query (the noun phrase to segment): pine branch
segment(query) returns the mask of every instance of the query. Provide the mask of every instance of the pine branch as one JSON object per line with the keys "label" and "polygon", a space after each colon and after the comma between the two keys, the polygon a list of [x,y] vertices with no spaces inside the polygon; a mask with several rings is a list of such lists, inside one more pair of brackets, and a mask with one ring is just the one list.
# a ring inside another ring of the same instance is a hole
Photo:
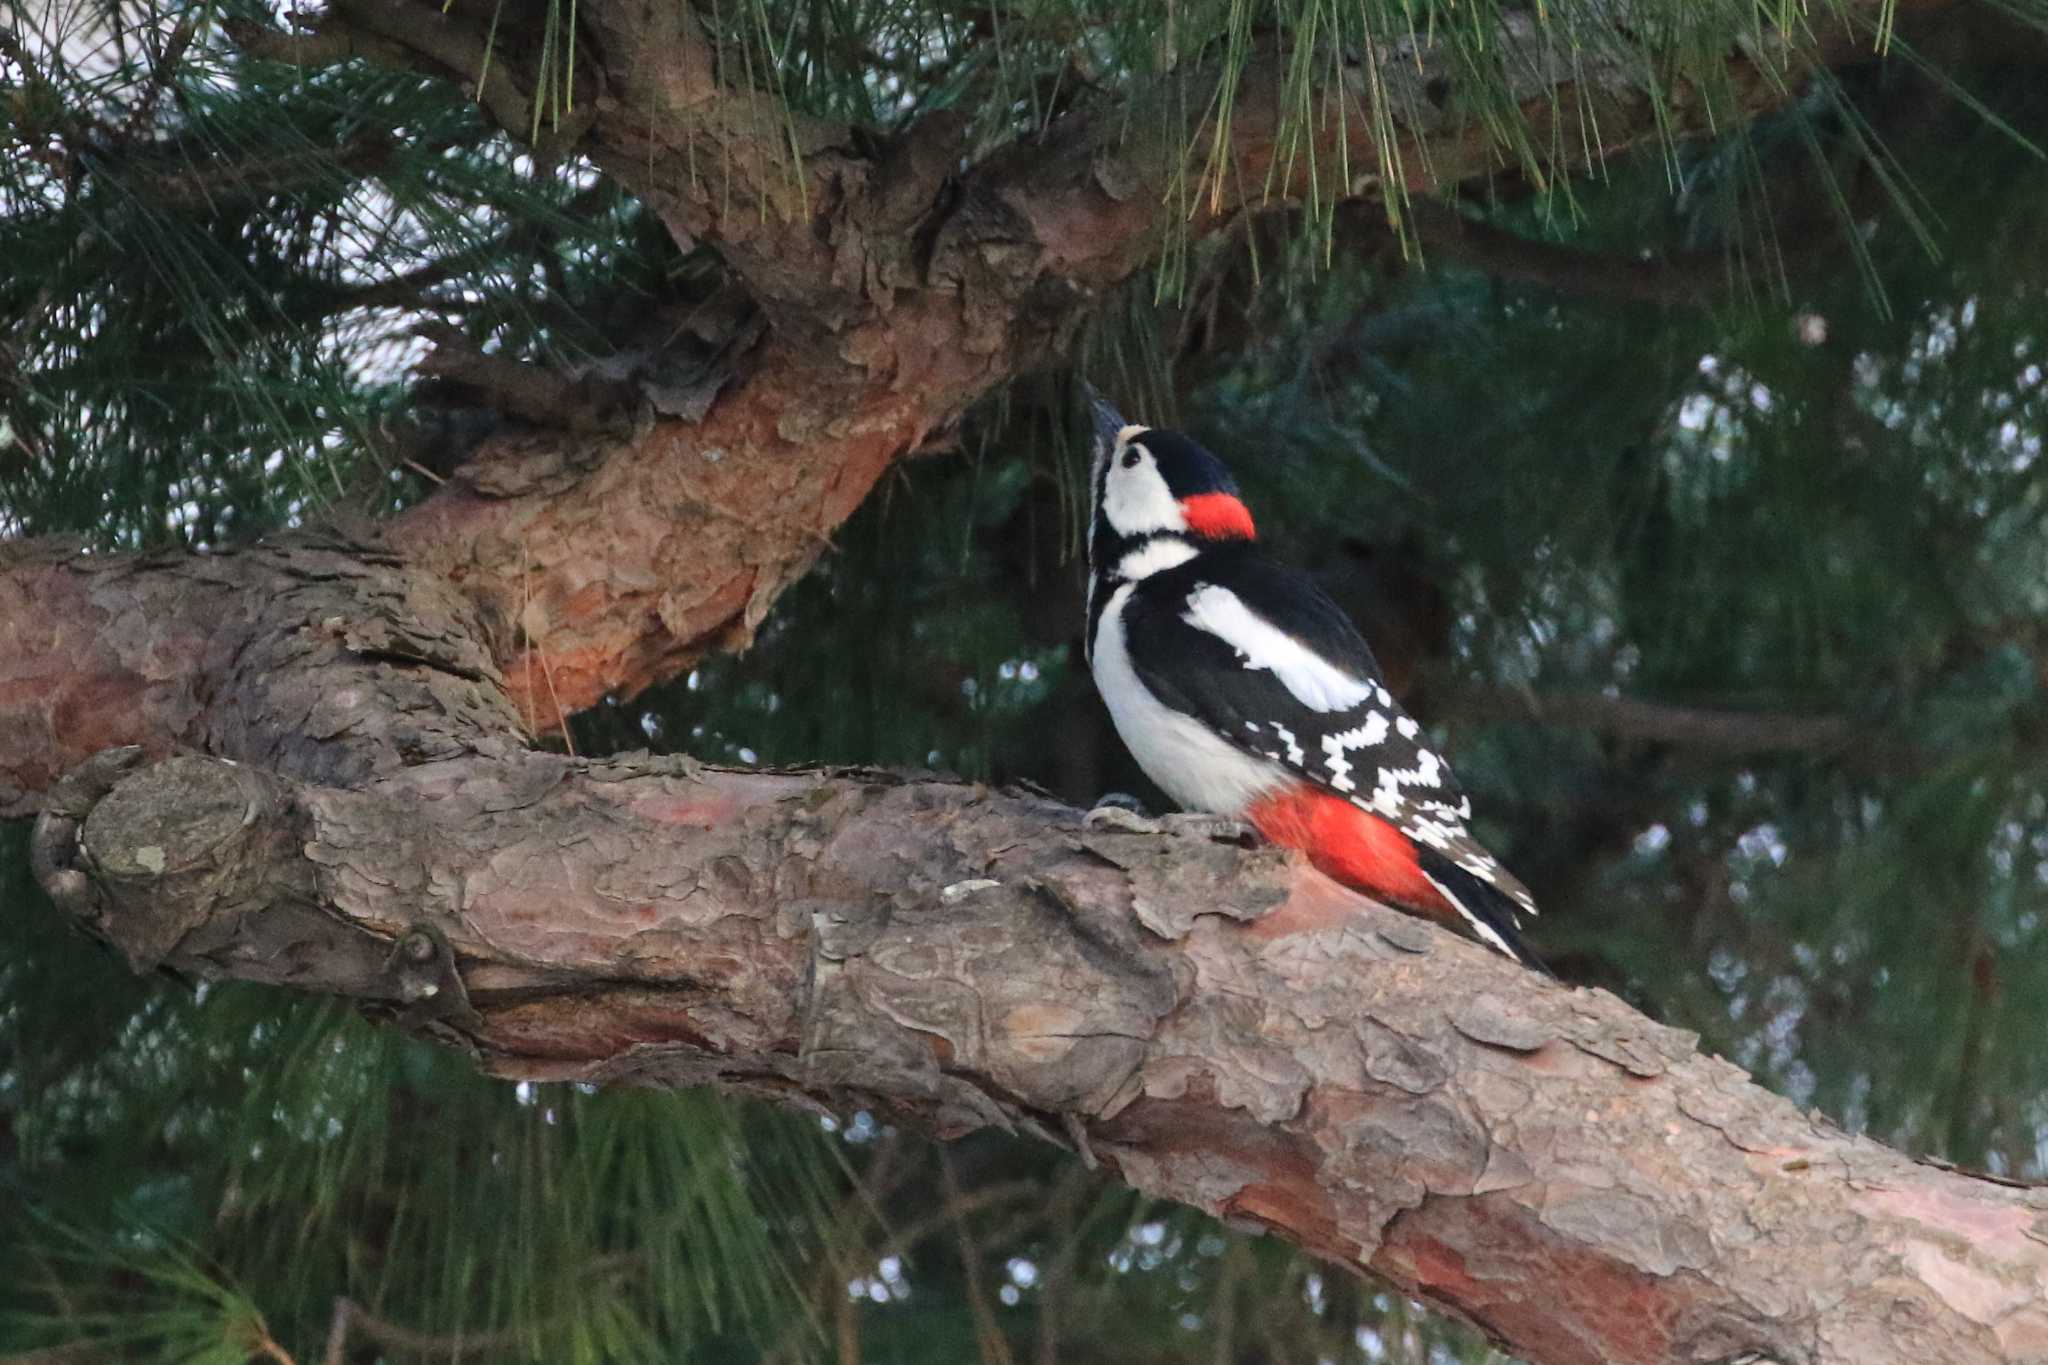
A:
{"label": "pine branch", "polygon": [[1433,200],[1418,198],[1410,204],[1407,217],[1426,253],[1452,260],[1500,279],[1546,287],[1571,296],[1679,306],[1702,306],[1729,296],[1740,276],[1725,251],[1702,251],[1656,260],[1633,260],[1531,239],[1475,220]]}
{"label": "pine branch", "polygon": [[[344,0],[334,6],[324,23],[372,36],[426,61],[431,67],[458,78],[502,127],[516,136],[530,136],[534,129],[534,94],[514,80],[510,64],[498,51],[494,24],[480,29],[455,18],[449,10],[395,0]],[[551,146],[572,147],[591,116],[588,111],[571,117],[566,131],[552,129],[542,141]]]}
{"label": "pine branch", "polygon": [[1837,715],[1677,705],[1594,692],[1540,692],[1466,684],[1432,687],[1431,698],[1435,710],[1470,721],[1527,721],[1555,727],[1589,730],[1619,739],[1667,744],[1716,753],[1794,752],[1836,754],[1850,746],[1869,746],[1874,738],[1850,718]]}
{"label": "pine branch", "polygon": [[631,430],[639,398],[638,389],[626,382],[606,382],[594,376],[575,378],[550,368],[484,352],[457,328],[430,322],[415,330],[435,347],[416,367],[418,373],[458,384],[498,411],[537,426],[577,432],[623,435]]}
{"label": "pine branch", "polygon": [[361,1337],[388,1351],[418,1356],[462,1358],[470,1353],[484,1357],[513,1353],[528,1339],[529,1333],[512,1329],[490,1332],[437,1334],[414,1330],[380,1317],[348,1297],[336,1298],[322,1357],[322,1365],[348,1365],[350,1337]]}
{"label": "pine branch", "polygon": [[147,162],[183,161],[173,170],[159,170],[139,159],[125,166],[110,163],[96,155],[90,159],[93,169],[121,174],[127,185],[163,206],[194,208],[229,198],[285,193],[310,185],[375,176],[388,169],[400,147],[388,133],[378,130],[359,135],[338,147],[304,148],[231,160],[214,154],[181,158],[176,149],[148,148]]}
{"label": "pine branch", "polygon": [[36,93],[45,104],[52,108],[63,108],[63,102],[61,94],[49,77],[32,57],[13,26],[0,27],[0,57],[4,57],[19,69],[24,84]]}
{"label": "pine branch", "polygon": [[142,135],[152,121],[163,96],[188,52],[199,28],[197,21],[189,16],[177,21],[161,50],[152,60],[150,78],[142,98],[135,103],[123,128],[123,141],[131,141]]}
{"label": "pine branch", "polygon": [[438,257],[412,269],[382,278],[356,284],[335,286],[323,293],[314,312],[295,314],[302,320],[307,321],[362,309],[390,308],[431,311],[446,307],[429,293],[437,287],[486,269],[504,260],[516,234],[508,233]]}
{"label": "pine branch", "polygon": [[247,19],[229,18],[222,21],[222,28],[245,54],[254,58],[304,68],[331,66],[359,58],[400,69],[421,70],[424,65],[400,44],[381,41],[342,24],[332,22],[293,32],[275,30]]}
{"label": "pine branch", "polygon": [[[500,126],[521,139],[535,136],[534,93],[515,78],[516,65],[495,48],[495,25],[480,30],[438,6],[431,7],[402,0],[343,0],[312,21],[302,33],[283,33],[245,20],[229,21],[227,31],[247,55],[297,66],[324,66],[359,58],[395,68],[445,76],[461,82]],[[557,124],[549,123],[545,135],[536,139],[536,151],[549,158],[573,146],[589,124],[593,113],[588,105]]]}
{"label": "pine branch", "polygon": [[[1746,1352],[1829,1365],[2023,1360],[2042,1320],[2048,1248],[2025,1232],[2048,1213],[2048,1193],[1923,1166],[1818,1122],[1604,993],[1564,990],[1441,931],[1363,902],[1286,856],[1179,834],[1093,834],[1063,807],[937,783],[712,769],[643,757],[596,765],[535,755],[443,762],[345,792],[194,757],[90,776],[102,794],[43,822],[46,884],[138,962],[348,994],[418,1030],[474,1050],[495,1075],[542,1081],[718,1086],[808,1106],[871,1109],[943,1137],[991,1124],[1054,1136],[1071,1115],[1102,1162],[1134,1186],[1273,1233],[1472,1320],[1514,1352],[1555,1365],[1730,1358]],[[405,952],[431,925],[445,926],[452,959]]]}
{"label": "pine branch", "polygon": [[[446,490],[394,527],[394,536],[426,565],[458,566],[470,587],[507,614],[534,602],[559,634],[549,654],[574,661],[556,680],[567,708],[640,687],[720,645],[749,640],[762,612],[891,464],[950,426],[973,399],[1066,346],[1087,306],[1157,257],[1174,232],[1207,233],[1309,193],[1309,165],[1380,165],[1379,129],[1346,87],[1321,91],[1310,122],[1315,146],[1296,145],[1279,99],[1285,54],[1260,54],[1243,76],[1221,172],[1190,200],[1171,101],[1182,97],[1198,110],[1217,73],[1190,73],[1191,92],[1163,85],[1096,102],[961,171],[958,122],[927,120],[884,144],[796,115],[769,94],[739,85],[687,9],[596,0],[580,10],[610,62],[582,147],[622,185],[645,197],[680,244],[711,243],[765,312],[768,344],[747,360],[752,378],[696,426],[655,429],[606,453],[603,492],[580,486],[565,500],[551,481],[545,507],[506,494],[476,500],[473,487]],[[1632,73],[1601,70],[1599,91],[1574,93],[1599,140],[1558,129],[1558,71],[1525,29],[1505,29],[1502,42],[1529,44],[1525,59],[1504,60],[1535,135],[1592,157],[1780,103],[1792,93],[1782,50],[1732,53],[1725,76],[1738,106],[1659,111]],[[721,612],[679,611],[658,591],[626,591],[600,602],[583,590],[583,565],[617,555],[612,528],[653,519],[692,522],[709,510],[752,535],[746,580],[705,570],[683,538],[666,538],[648,583],[720,582]],[[1439,58],[1428,50],[1380,59],[1397,109],[1418,111],[1393,130],[1410,193],[1488,169],[1494,152],[1431,106],[1425,92]],[[1850,20],[1818,22],[1809,60],[1844,59],[1863,51],[1853,9]],[[753,490],[794,478],[798,492],[763,518],[747,510]],[[414,28],[438,22],[404,0],[382,0]],[[545,563],[509,550],[522,544],[547,546]],[[1362,176],[1345,194],[1391,192]],[[658,51],[661,63],[623,56]]]}
{"label": "pine branch", "polygon": [[[463,1046],[494,1074],[533,1080],[717,1086],[810,1107],[871,1107],[943,1137],[994,1124],[1078,1144],[1132,1186],[1268,1230],[1473,1320],[1514,1351],[1557,1365],[1760,1355],[1832,1365],[2022,1360],[2048,1326],[2048,1245],[2030,1233],[2048,1214],[2048,1193],[1927,1167],[1828,1127],[1603,992],[1564,989],[1476,946],[1344,891],[1291,854],[1182,831],[1099,831],[1052,801],[879,773],[734,771],[641,755],[593,763],[527,751],[503,680],[488,662],[493,628],[445,585],[378,547],[304,535],[215,556],[117,564],[16,552],[0,572],[0,601],[30,601],[74,649],[100,611],[116,613],[124,647],[182,670],[185,693],[143,708],[108,695],[92,714],[159,750],[196,723],[221,758],[106,749],[39,794],[33,868],[52,900],[134,963],[349,996],[419,1034]],[[55,641],[27,632],[26,647],[48,661]]]}

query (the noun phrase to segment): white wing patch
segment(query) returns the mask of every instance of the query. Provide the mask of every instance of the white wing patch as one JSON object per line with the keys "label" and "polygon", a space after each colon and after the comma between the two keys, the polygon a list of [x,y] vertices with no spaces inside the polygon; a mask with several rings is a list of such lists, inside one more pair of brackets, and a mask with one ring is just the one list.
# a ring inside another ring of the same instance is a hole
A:
{"label": "white wing patch", "polygon": [[1392,790],[1396,797],[1402,796],[1400,789],[1411,786],[1431,790],[1445,785],[1445,772],[1441,761],[1432,750],[1418,749],[1415,756],[1415,767],[1405,769],[1382,766],[1378,771],[1377,788]]}
{"label": "white wing patch", "polygon": [[1339,668],[1250,609],[1236,594],[1224,587],[1204,583],[1189,594],[1182,619],[1190,625],[1215,636],[1235,649],[1246,668],[1270,671],[1302,705],[1321,713],[1345,710],[1374,695],[1376,686]]}

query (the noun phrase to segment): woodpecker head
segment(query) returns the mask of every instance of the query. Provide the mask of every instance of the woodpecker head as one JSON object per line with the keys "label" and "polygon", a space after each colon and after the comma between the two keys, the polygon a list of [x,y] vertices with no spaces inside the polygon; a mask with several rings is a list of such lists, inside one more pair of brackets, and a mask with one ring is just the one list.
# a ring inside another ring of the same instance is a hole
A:
{"label": "woodpecker head", "polygon": [[1125,423],[1113,407],[1098,398],[1094,404],[1096,451],[1092,476],[1093,522],[1089,547],[1098,571],[1108,571],[1146,543],[1162,537],[1184,548],[1186,553],[1151,556],[1179,561],[1215,543],[1255,539],[1254,523],[1229,472],[1217,458],[1193,440],[1179,433]]}

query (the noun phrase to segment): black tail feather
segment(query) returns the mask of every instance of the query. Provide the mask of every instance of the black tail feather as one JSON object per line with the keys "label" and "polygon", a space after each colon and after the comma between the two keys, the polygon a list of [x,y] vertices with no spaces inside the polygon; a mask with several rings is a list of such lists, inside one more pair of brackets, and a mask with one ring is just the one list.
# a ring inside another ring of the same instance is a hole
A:
{"label": "black tail feather", "polygon": [[1426,845],[1416,847],[1421,871],[1467,919],[1470,936],[1499,950],[1525,966],[1556,979],[1553,974],[1522,939],[1515,903],[1503,892]]}

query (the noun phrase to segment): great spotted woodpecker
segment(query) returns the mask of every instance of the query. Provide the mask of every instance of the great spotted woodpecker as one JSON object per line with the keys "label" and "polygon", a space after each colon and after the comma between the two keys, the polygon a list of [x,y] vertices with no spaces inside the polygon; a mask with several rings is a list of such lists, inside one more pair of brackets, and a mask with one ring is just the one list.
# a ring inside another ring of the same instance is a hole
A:
{"label": "great spotted woodpecker", "polygon": [[1302,850],[1328,876],[1383,901],[1442,922],[1524,963],[1540,966],[1520,941],[1518,912],[1536,913],[1531,895],[1469,834],[1470,802],[1416,723],[1392,700],[1369,648],[1344,613],[1311,579],[1267,557],[1234,480],[1218,459],[1185,435],[1126,423],[1111,405],[1096,399],[1086,653],[1119,735],[1148,776],[1182,807],[1247,822],[1273,842]]}

